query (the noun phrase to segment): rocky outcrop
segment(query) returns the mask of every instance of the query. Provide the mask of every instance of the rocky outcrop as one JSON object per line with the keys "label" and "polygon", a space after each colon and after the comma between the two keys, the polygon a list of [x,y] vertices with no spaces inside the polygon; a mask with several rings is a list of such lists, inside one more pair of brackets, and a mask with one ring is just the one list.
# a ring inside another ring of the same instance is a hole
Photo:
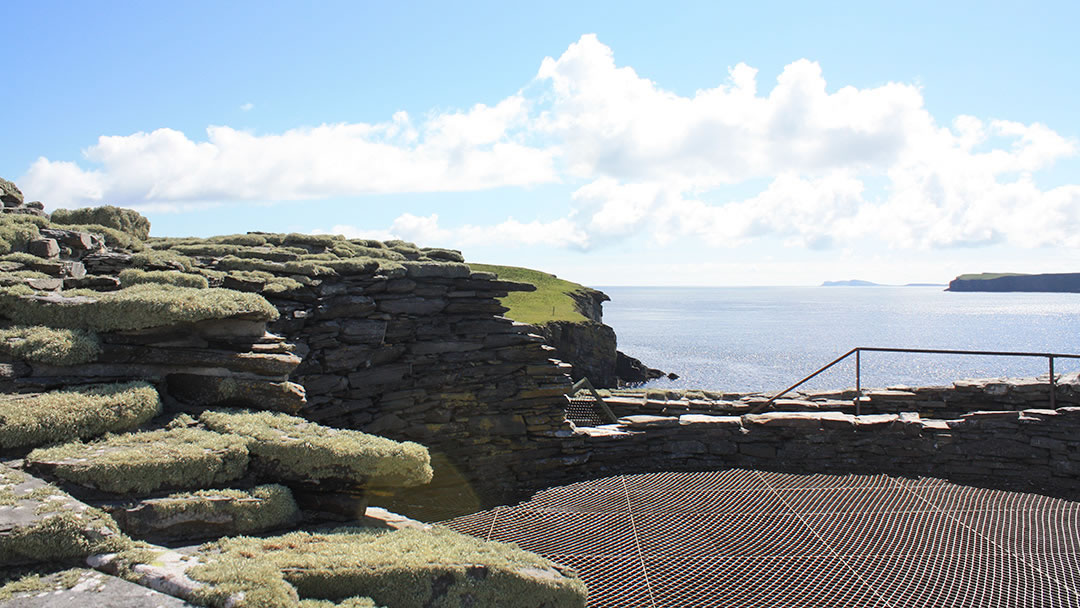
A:
{"label": "rocky outcrop", "polygon": [[595,387],[604,388],[635,385],[665,376],[665,372],[645,366],[640,361],[617,350],[617,340],[614,329],[602,323],[602,303],[611,300],[605,293],[594,289],[585,288],[568,294],[574,301],[578,310],[587,320],[583,322],[565,321],[553,321],[536,325],[536,331],[554,348],[558,358],[572,366],[570,374],[574,382],[587,377]]}
{"label": "rocky outcrop", "polygon": [[1007,275],[997,276],[990,278],[966,278],[962,276],[950,281],[947,291],[968,292],[978,291],[991,292],[1067,292],[1076,293],[1080,292],[1080,273],[1052,273],[1054,274]]}

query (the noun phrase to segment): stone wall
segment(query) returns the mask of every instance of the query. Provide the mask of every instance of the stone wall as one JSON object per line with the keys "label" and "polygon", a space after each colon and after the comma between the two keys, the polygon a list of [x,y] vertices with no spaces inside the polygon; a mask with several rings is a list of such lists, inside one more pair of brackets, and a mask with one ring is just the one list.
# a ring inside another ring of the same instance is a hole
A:
{"label": "stone wall", "polygon": [[563,416],[564,395],[569,388],[568,366],[552,359],[553,349],[528,327],[497,315],[505,311],[496,298],[529,286],[497,280],[493,274],[469,272],[465,266],[418,265],[397,277],[376,273],[323,278],[315,285],[283,295],[263,294],[280,310],[282,317],[270,328],[294,341],[303,360],[290,379],[306,388],[307,402],[301,413],[304,417],[331,426],[357,429],[399,440],[413,440],[430,448],[436,472],[436,480],[417,497],[399,496],[391,504],[408,512],[408,504],[432,500],[431,493],[442,489],[466,487],[475,495],[475,505],[494,504],[510,496],[503,482],[514,453],[557,449],[557,432],[568,428]]}
{"label": "stone wall", "polygon": [[1080,407],[1065,407],[1054,410],[1040,409],[972,412],[955,419],[925,419],[914,413],[855,416],[837,412],[774,412],[736,416],[685,415],[681,416],[635,416],[622,419],[618,425],[577,429],[564,443],[559,467],[530,473],[535,483],[553,485],[616,474],[669,470],[705,470],[737,467],[800,473],[886,473],[908,476],[926,476],[1007,489],[1029,490],[1075,498],[1080,495]]}

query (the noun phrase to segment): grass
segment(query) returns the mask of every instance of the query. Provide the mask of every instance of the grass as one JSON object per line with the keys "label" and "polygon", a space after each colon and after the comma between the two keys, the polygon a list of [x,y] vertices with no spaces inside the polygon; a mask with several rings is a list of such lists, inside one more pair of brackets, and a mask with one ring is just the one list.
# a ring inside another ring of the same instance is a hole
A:
{"label": "grass", "polygon": [[146,382],[134,382],[124,384],[98,385],[84,388],[60,390],[28,397],[16,397],[0,400],[0,448],[11,448],[39,446],[54,442],[93,438],[107,433],[134,429],[160,413],[161,405],[156,390]]}
{"label": "grass", "polygon": [[95,224],[130,235],[140,241],[144,241],[148,238],[150,230],[150,224],[149,220],[134,210],[119,208],[107,205],[98,207],[82,208],[73,210],[59,209],[53,212],[50,217],[51,221],[55,224],[66,225],[78,225]]}
{"label": "grass", "polygon": [[[19,496],[22,501],[38,505],[35,511],[41,518],[32,524],[15,528],[0,536],[0,565],[23,563],[57,562],[82,558],[93,554],[117,551],[127,548],[131,541],[119,531],[114,521],[106,514],[94,508],[71,508],[78,504],[68,495],[52,485],[45,485],[28,494]],[[0,466],[0,488],[9,488],[25,482],[29,477],[23,473],[5,466]]]}
{"label": "grass", "polygon": [[958,276],[955,280],[967,280],[971,281],[980,280],[990,280],[1004,277],[1017,276],[1029,276],[1023,273],[972,273],[968,274],[963,274]]}
{"label": "grass", "polygon": [[299,510],[291,492],[287,487],[277,484],[268,484],[245,490],[234,489],[204,490],[171,494],[164,498],[145,503],[156,520],[163,521],[178,517],[197,517],[214,518],[225,517],[234,523],[236,531],[241,534],[249,534],[286,526],[296,521],[299,516]]}
{"label": "grass", "polygon": [[581,313],[570,293],[584,293],[587,288],[579,284],[564,280],[547,273],[519,267],[469,263],[470,268],[474,271],[495,273],[500,279],[533,284],[537,289],[533,292],[514,292],[501,299],[501,303],[510,309],[505,316],[519,322],[531,324],[540,324],[552,321],[565,321],[580,322],[588,320]]}
{"label": "grass", "polygon": [[123,288],[141,284],[154,284],[201,289],[207,289],[209,285],[206,277],[195,274],[191,274],[175,271],[146,271],[139,269],[132,268],[121,271],[118,277]]}
{"label": "grass", "polygon": [[25,325],[40,325],[62,328],[80,328],[98,332],[141,329],[214,319],[241,317],[269,321],[277,318],[278,310],[259,295],[224,289],[201,289],[155,284],[139,284],[118,291],[99,293],[86,290],[77,290],[67,294],[89,296],[81,299],[48,300],[21,298],[12,287],[0,291],[0,311],[14,322]]}
{"label": "grass", "polygon": [[368,487],[403,487],[427,484],[433,476],[427,449],[413,442],[399,442],[353,430],[331,428],[281,413],[230,411],[205,411],[199,421],[214,431],[242,436],[251,440],[249,447],[255,466],[274,479],[300,481],[327,479],[344,479]]}
{"label": "grass", "polygon": [[22,251],[30,241],[39,237],[39,226],[35,222],[17,221],[10,218],[27,217],[35,217],[18,214],[2,214],[0,218],[0,254],[5,254]]}
{"label": "grass", "polygon": [[56,329],[39,326],[16,326],[0,329],[0,353],[12,357],[26,361],[66,366],[92,362],[100,352],[100,346],[97,336],[93,333],[77,329]]}
{"label": "grass", "polygon": [[218,593],[262,593],[268,601],[265,606],[290,605],[271,601],[283,601],[293,591],[299,598],[338,601],[360,597],[372,598],[377,604],[404,608],[474,606],[500,606],[505,608],[551,606],[585,606],[586,588],[572,571],[561,570],[540,556],[520,550],[513,545],[484,541],[441,528],[388,531],[347,527],[328,533],[297,532],[270,538],[230,538],[202,546],[197,556],[204,564],[187,571],[192,578],[218,587]]}
{"label": "grass", "polygon": [[214,487],[239,478],[245,474],[248,463],[247,439],[232,435],[226,435],[198,429],[176,428],[164,430],[111,435],[92,443],[74,442],[33,451],[25,458],[28,466],[48,468],[57,477],[76,484],[118,494],[143,494],[166,489],[201,489]]}

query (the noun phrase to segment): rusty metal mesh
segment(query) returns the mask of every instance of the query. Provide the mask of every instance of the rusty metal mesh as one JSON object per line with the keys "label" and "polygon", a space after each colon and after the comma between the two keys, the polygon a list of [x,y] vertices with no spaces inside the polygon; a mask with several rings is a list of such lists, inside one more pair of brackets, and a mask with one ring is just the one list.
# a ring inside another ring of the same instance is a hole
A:
{"label": "rusty metal mesh", "polygon": [[541,491],[527,502],[448,520],[443,525],[489,540],[509,541],[577,570],[589,588],[590,607],[693,607],[700,606],[789,607],[1080,607],[1080,503],[1043,496],[961,486],[935,479],[909,479],[878,475],[797,475],[741,470],[696,473],[659,473],[610,477]]}
{"label": "rusty metal mesh", "polygon": [[599,408],[598,402],[590,396],[582,398],[569,398],[566,406],[565,413],[566,419],[571,421],[580,426],[587,426],[592,427],[605,424],[611,421],[605,419]]}

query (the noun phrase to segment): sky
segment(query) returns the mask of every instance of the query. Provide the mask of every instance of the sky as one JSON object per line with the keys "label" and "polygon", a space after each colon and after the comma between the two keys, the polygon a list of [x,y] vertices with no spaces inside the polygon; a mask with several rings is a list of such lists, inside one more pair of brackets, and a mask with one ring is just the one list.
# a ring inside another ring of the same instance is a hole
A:
{"label": "sky", "polygon": [[899,3],[507,2],[42,2],[6,6],[7,27],[0,44],[6,93],[0,99],[0,173],[49,210],[107,204],[137,209],[151,220],[153,236],[205,236],[258,231],[338,233],[357,238],[402,238],[423,246],[459,248],[468,261],[526,266],[589,285],[815,285],[828,280],[860,279],[893,284],[947,281],[965,272],[1080,272],[1080,46],[1075,43],[1078,3],[916,2]]}

